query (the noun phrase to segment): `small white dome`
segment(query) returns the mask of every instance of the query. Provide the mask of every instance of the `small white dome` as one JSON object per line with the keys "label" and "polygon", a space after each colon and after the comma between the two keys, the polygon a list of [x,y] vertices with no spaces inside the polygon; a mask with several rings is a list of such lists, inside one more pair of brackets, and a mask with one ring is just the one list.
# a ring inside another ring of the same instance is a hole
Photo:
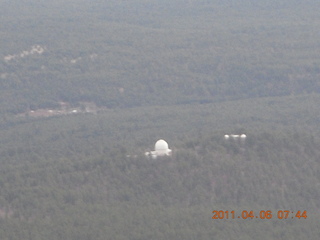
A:
{"label": "small white dome", "polygon": [[245,134],[241,134],[240,138],[241,137],[243,139],[247,137]]}
{"label": "small white dome", "polygon": [[155,143],[155,151],[159,151],[168,150],[168,143],[165,141],[161,139],[159,140]]}

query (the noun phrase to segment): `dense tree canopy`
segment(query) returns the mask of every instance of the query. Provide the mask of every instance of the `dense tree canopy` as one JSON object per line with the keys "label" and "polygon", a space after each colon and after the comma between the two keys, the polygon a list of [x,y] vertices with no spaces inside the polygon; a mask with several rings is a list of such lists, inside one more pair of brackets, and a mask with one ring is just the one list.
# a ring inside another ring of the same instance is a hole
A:
{"label": "dense tree canopy", "polygon": [[[319,92],[318,76],[319,78],[318,31],[320,20],[316,10],[318,5],[317,1],[310,1],[310,4],[288,1],[230,1],[226,3],[219,1],[189,1],[185,5],[183,0],[154,2],[138,0],[132,1],[99,1],[75,0],[38,3],[32,0],[28,0],[21,3],[16,1],[4,2],[0,8],[2,19],[0,30],[1,42],[0,63],[1,111],[23,112],[32,108],[57,107],[58,102],[64,101],[76,104],[82,101],[95,102],[98,106],[117,107],[131,107],[145,105],[185,104],[197,102],[210,102],[267,96],[279,96],[304,93]],[[42,51],[31,51],[37,45]]]}
{"label": "dense tree canopy", "polygon": [[[181,106],[111,110],[97,114],[75,115],[46,118],[15,119],[2,123],[0,146],[1,171],[0,184],[1,236],[5,239],[21,239],[23,235],[31,239],[65,239],[164,239],[173,238],[194,239],[223,238],[238,239],[239,235],[245,239],[259,236],[263,239],[300,239],[302,232],[310,239],[318,239],[319,235],[317,224],[319,204],[319,138],[314,129],[319,121],[311,112],[319,112],[318,97],[302,96],[298,98],[271,98],[214,104],[191,105],[181,110]],[[245,210],[254,210],[256,215],[261,211],[272,210],[273,219],[212,219],[214,210],[235,211],[238,217]],[[144,151],[152,150],[155,140],[166,136],[174,156],[153,160],[144,157]],[[301,218],[277,219],[278,210],[307,211],[307,219]],[[247,133],[247,139],[223,139],[225,134]]]}
{"label": "dense tree canopy", "polygon": [[[320,178],[319,83],[319,3],[314,0],[303,1],[246,1],[172,0],[155,1],[143,0],[121,1],[58,0],[54,1],[13,0],[0,3],[0,205],[0,240],[51,240],[190,239],[319,239]],[[172,156],[155,159],[147,159],[143,152],[153,150],[155,140],[165,138],[174,152]],[[213,219],[213,211],[228,211],[230,219]],[[224,139],[224,134],[247,134],[247,139]],[[289,210],[291,215],[286,219],[279,219],[277,213]],[[272,219],[260,219],[260,214],[265,214],[272,210]],[[244,211],[254,211],[254,216],[243,219]],[[231,218],[231,211],[235,211],[235,219]]]}

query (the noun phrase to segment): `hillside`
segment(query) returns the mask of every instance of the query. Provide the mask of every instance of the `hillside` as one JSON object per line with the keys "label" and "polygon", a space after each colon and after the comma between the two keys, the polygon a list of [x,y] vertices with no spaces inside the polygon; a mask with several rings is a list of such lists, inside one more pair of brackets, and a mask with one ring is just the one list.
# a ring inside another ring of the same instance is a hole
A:
{"label": "hillside", "polygon": [[155,105],[169,105],[212,102],[270,96],[294,95],[304,93],[319,93],[319,58],[318,29],[320,21],[317,11],[319,2],[311,1],[303,5],[293,1],[253,1],[229,1],[225,3],[218,1],[188,1],[188,5],[180,1],[164,1],[151,3],[143,0],[125,1],[100,1],[74,0],[50,2],[27,0],[22,3],[18,1],[5,2],[1,4],[2,23],[0,27],[1,44],[0,59],[0,111],[8,113],[18,113],[41,108],[53,108],[58,107],[59,102],[67,102],[76,106],[81,102],[92,102],[100,106],[111,108],[120,108]]}
{"label": "hillside", "polygon": [[[1,162],[0,193],[1,218],[0,233],[3,239],[44,239],[151,239],[207,239],[211,238],[248,239],[301,239],[302,235],[309,239],[318,239],[320,234],[317,226],[319,215],[319,172],[319,136],[317,131],[319,106],[319,97],[310,95],[296,98],[288,97],[248,100],[211,104],[191,105],[182,109],[178,106],[113,110],[97,114],[71,115],[39,119],[19,119],[1,124],[0,156]],[[235,211],[238,217],[245,210],[254,210],[257,216],[260,211],[273,210],[273,219],[212,219],[214,210]],[[173,151],[173,157],[151,160],[144,156],[144,151],[152,150],[155,140],[165,137]],[[277,219],[278,210],[307,211],[307,218]],[[223,136],[227,134],[247,133],[246,141],[226,141]]]}
{"label": "hillside", "polygon": [[[122,240],[179,239],[188,240],[227,239],[231,240],[266,239],[303,239],[318,240],[320,236],[319,224],[320,194],[319,65],[319,3],[314,0],[301,1],[203,0],[164,0],[160,1],[138,0],[123,1],[55,0],[0,1],[0,240]],[[149,159],[144,153],[152,150],[157,139],[166,139],[173,153],[172,157]],[[247,134],[247,139],[225,139],[224,134]],[[223,211],[224,216],[214,220],[215,211]],[[290,211],[288,218],[280,214]]]}
{"label": "hillside", "polygon": [[[171,158],[152,160],[146,159],[143,155],[128,157],[124,146],[112,149],[103,154],[91,152],[87,155],[74,152],[71,157],[57,158],[45,158],[40,152],[31,154],[32,160],[26,157],[15,162],[2,162],[1,173],[1,232],[5,239],[19,239],[27,233],[33,240],[44,236],[48,239],[147,239],[151,238],[162,239],[174,238],[193,239],[206,239],[210,236],[226,236],[230,239],[238,239],[239,235],[244,239],[258,237],[264,239],[300,239],[301,233],[309,239],[318,239],[319,235],[317,220],[319,216],[319,154],[318,147],[320,142],[309,135],[301,137],[297,134],[293,135],[287,134],[275,136],[264,134],[251,135],[245,142],[227,142],[213,134],[210,138],[195,138],[191,141],[181,142]],[[257,214],[261,211],[273,210],[273,219],[212,219],[214,210],[235,210],[239,217],[243,210],[253,211]],[[278,210],[307,211],[307,218],[278,219],[276,214]],[[12,157],[19,153],[11,153]]]}

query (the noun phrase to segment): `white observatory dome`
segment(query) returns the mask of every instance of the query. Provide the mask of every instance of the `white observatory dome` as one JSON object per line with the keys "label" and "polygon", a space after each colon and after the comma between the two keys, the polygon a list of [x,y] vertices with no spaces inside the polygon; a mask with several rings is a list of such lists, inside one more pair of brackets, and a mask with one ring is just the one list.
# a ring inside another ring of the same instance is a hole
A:
{"label": "white observatory dome", "polygon": [[168,148],[168,144],[165,140],[162,139],[158,140],[155,144],[155,151],[152,151],[151,154],[155,159],[158,156],[170,156],[172,151],[172,150]]}
{"label": "white observatory dome", "polygon": [[167,151],[168,149],[168,143],[164,140],[161,139],[159,140],[155,143],[155,151]]}

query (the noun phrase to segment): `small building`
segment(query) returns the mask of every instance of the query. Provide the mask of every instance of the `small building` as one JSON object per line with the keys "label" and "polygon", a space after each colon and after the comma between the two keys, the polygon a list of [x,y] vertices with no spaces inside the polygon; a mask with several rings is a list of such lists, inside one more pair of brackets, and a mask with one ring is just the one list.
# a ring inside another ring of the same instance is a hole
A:
{"label": "small building", "polygon": [[224,139],[228,140],[229,139],[242,139],[242,140],[246,139],[247,135],[246,137],[246,134],[242,134],[240,135],[236,134],[232,134],[230,135],[226,134],[225,136],[224,134]]}
{"label": "small building", "polygon": [[154,160],[155,159],[160,156],[171,156],[172,152],[171,148],[170,150],[168,144],[165,140],[161,139],[155,143],[155,149],[154,151],[146,152],[145,155],[149,157],[151,156]]}

